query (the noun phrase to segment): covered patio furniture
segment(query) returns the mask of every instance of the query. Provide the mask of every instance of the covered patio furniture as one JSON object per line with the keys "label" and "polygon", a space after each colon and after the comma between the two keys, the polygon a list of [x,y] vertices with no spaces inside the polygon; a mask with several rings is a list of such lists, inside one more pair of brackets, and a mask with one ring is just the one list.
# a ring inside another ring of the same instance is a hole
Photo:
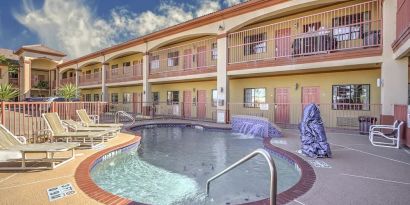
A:
{"label": "covered patio furniture", "polygon": [[302,120],[299,128],[300,130],[300,136],[302,145],[301,146],[301,150],[303,154],[313,158],[322,157],[331,157],[331,152],[329,144],[327,142],[327,138],[324,127],[322,119],[321,119],[319,107],[315,104],[310,104],[305,107],[303,113]]}
{"label": "covered patio furniture", "polygon": [[384,147],[395,148],[399,148],[400,144],[400,132],[401,128],[404,123],[405,122],[396,120],[393,124],[394,125],[374,125],[370,126],[369,131],[369,139],[372,145],[375,146]]}
{"label": "covered patio furniture", "polygon": [[[16,136],[10,132],[7,128],[0,124],[0,154],[0,159],[1,163],[0,170],[30,170],[49,169],[53,169],[62,165],[75,158],[74,148],[78,147],[81,144],[70,142],[72,143],[60,142],[52,143],[30,144],[26,144],[25,138],[21,136]],[[70,157],[55,157],[55,154],[58,153],[66,152],[71,151]],[[39,154],[45,154],[45,157],[39,158]],[[16,162],[21,164],[21,166],[13,166]],[[29,158],[28,154],[35,155],[33,158]],[[34,166],[27,166],[27,163],[30,163]],[[45,166],[45,164],[50,164],[49,166]]]}

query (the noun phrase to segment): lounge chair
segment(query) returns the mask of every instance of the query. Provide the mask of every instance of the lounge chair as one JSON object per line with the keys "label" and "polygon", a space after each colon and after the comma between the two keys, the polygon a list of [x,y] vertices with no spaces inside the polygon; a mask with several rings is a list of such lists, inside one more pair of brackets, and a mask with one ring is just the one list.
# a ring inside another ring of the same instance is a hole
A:
{"label": "lounge chair", "polygon": [[[401,128],[404,123],[405,122],[396,120],[393,125],[371,125],[369,129],[369,139],[372,145],[382,147],[399,148],[400,144],[400,137],[401,139],[400,132]],[[387,131],[391,131],[387,133],[386,134]]]}
{"label": "lounge chair", "polygon": [[59,141],[64,140],[67,142],[71,141],[80,142],[82,147],[86,147],[90,146],[92,148],[105,141],[106,141],[106,136],[111,133],[108,131],[102,131],[94,132],[90,131],[80,132],[71,132],[65,127],[63,125],[57,113],[44,113],[42,115],[50,131],[52,139],[55,141]]}
{"label": "lounge chair", "polygon": [[117,134],[122,129],[119,127],[87,127],[83,126],[81,122],[79,122],[69,119],[71,120],[62,120],[63,125],[64,125],[72,130],[73,130],[76,132],[85,132],[89,131],[94,132],[98,132],[105,131],[110,132],[110,135],[115,137]]}
{"label": "lounge chair", "polygon": [[124,124],[108,123],[99,123],[99,119],[98,116],[94,115],[88,115],[87,111],[84,109],[79,109],[81,110],[76,110],[76,112],[77,114],[84,126],[89,127],[117,127],[121,128],[123,125]]}
{"label": "lounge chair", "polygon": [[[12,158],[6,157],[0,157],[1,162],[7,164],[4,166],[0,166],[0,170],[30,170],[49,169],[53,169],[62,165],[75,158],[74,148],[79,146],[79,143],[68,143],[62,142],[52,143],[30,144],[26,144],[26,141],[24,137],[18,136],[13,135],[9,130],[2,125],[0,125],[0,153],[3,153],[3,156],[7,155],[11,156],[10,152],[11,153],[15,153]],[[65,151],[71,151],[71,156],[63,158],[61,157],[58,158],[54,157],[55,153],[67,152]],[[27,154],[38,154],[32,159],[28,158]],[[16,162],[21,162],[21,166],[9,166]],[[44,153],[46,158],[38,158],[39,153]],[[40,165],[38,166],[27,166],[27,162],[31,162],[35,165]],[[50,163],[50,166],[41,165],[45,163]]]}

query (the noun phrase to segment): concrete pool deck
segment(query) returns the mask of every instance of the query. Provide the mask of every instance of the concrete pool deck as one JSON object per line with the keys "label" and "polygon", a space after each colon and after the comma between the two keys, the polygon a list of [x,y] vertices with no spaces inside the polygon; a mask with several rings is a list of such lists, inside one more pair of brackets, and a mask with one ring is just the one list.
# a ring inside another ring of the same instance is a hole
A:
{"label": "concrete pool deck", "polygon": [[[410,151],[406,149],[395,149],[375,147],[371,146],[366,135],[327,133],[333,154],[333,158],[327,159],[317,159],[316,164],[330,166],[330,168],[315,167],[310,158],[297,154],[311,164],[316,174],[316,180],[312,188],[307,193],[287,204],[297,205],[304,204],[308,205],[314,204],[407,204],[410,200]],[[79,188],[74,177],[75,172],[80,163],[99,150],[78,150],[76,159],[54,170],[30,172],[0,172],[0,204],[101,204],[89,197]],[[274,145],[295,154],[299,148],[299,134],[297,130],[284,130],[285,137],[270,141]],[[46,189],[70,182],[76,190],[76,194],[51,202],[49,202]],[[135,136],[123,133],[113,140],[104,144],[106,148],[115,146],[131,140]],[[152,121],[137,122],[137,125],[156,123],[183,123],[188,121],[178,120],[156,120]],[[192,122],[192,123],[207,126],[218,125],[213,123]],[[230,126],[218,124],[222,129]]]}

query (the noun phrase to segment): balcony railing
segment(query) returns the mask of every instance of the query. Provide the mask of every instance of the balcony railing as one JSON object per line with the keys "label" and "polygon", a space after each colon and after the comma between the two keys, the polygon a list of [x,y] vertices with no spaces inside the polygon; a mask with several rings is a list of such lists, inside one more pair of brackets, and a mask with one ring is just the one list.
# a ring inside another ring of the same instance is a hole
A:
{"label": "balcony railing", "polygon": [[208,71],[216,66],[217,52],[216,41],[215,37],[207,39],[198,41],[156,51],[150,53],[149,63],[150,69],[150,75],[156,75],[161,74],[165,76],[173,76],[178,75],[183,73],[187,74],[192,73],[200,73]]}
{"label": "balcony railing", "polygon": [[14,86],[17,87],[19,86],[19,82],[18,78],[9,78],[9,83]]}
{"label": "balcony railing", "polygon": [[407,34],[405,33],[410,33],[409,28],[410,30],[410,0],[397,0],[397,10],[396,17],[397,21],[396,30],[396,39],[398,39],[402,37],[400,36]]}
{"label": "balcony railing", "polygon": [[75,77],[66,77],[68,78],[64,78],[60,80],[60,85],[71,84],[69,83],[74,84],[75,84]]}
{"label": "balcony railing", "polygon": [[95,73],[88,74],[84,74],[79,76],[79,85],[81,86],[85,86],[96,85],[101,84],[102,81],[102,77],[101,72],[93,72]]}
{"label": "balcony railing", "polygon": [[381,45],[382,32],[381,31],[382,25],[381,4],[380,0],[369,1],[326,11],[310,15],[274,23],[229,34],[228,37],[229,63],[232,64],[263,60],[274,60],[284,58],[292,58],[306,56],[325,54],[333,52],[379,46]]}
{"label": "balcony railing", "polygon": [[133,81],[142,79],[142,64],[134,64],[136,65],[121,67],[122,68],[111,69],[106,71],[106,77],[107,83],[122,82]]}

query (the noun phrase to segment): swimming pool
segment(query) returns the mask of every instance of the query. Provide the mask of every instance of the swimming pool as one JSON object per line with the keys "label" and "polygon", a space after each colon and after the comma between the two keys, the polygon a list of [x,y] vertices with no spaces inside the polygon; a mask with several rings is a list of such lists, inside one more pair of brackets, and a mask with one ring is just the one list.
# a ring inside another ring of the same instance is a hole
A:
{"label": "swimming pool", "polygon": [[[263,147],[262,139],[244,135],[231,133],[230,131],[196,129],[191,127],[178,126],[174,127],[153,127],[136,130],[142,137],[140,149],[133,149],[128,152],[112,156],[96,164],[91,172],[91,176],[97,185],[109,192],[139,202],[151,204],[236,204],[259,200],[269,197],[269,168],[263,157],[257,157],[253,160],[247,162],[223,176],[211,184],[210,196],[206,198],[205,189],[206,180],[244,156],[258,148]],[[278,193],[292,187],[299,179],[300,173],[294,166],[279,158],[275,158],[278,174]]]}

